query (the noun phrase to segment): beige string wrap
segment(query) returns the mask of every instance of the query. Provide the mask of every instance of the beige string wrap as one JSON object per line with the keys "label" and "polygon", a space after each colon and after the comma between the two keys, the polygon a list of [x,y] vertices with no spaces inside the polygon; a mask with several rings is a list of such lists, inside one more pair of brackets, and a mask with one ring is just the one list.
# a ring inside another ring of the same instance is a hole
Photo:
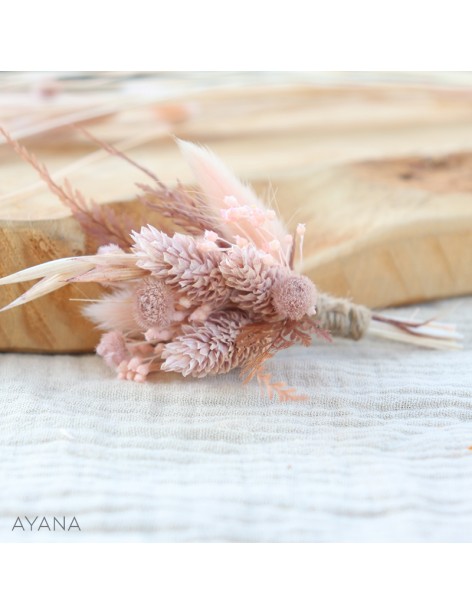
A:
{"label": "beige string wrap", "polygon": [[317,302],[317,313],[316,317],[320,322],[321,326],[329,331],[332,335],[350,338],[356,340],[361,338],[367,333],[372,316],[372,312],[368,308],[361,305],[355,304],[348,300],[334,297],[327,294],[319,294]]}

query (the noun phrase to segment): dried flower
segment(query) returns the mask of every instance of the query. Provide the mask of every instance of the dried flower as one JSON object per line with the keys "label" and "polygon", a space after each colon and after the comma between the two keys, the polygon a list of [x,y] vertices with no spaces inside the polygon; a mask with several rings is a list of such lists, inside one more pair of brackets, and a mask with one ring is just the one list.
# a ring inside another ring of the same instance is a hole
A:
{"label": "dried flower", "polygon": [[138,286],[135,291],[134,310],[134,315],[137,322],[141,328],[146,329],[153,327],[166,328],[170,323],[174,307],[174,298],[170,289],[163,281],[152,277],[146,277]]}
{"label": "dried flower", "polygon": [[[72,282],[95,281],[115,289],[83,309],[86,315],[107,333],[102,336],[96,352],[124,379],[143,382],[149,374],[158,371],[171,371],[199,378],[224,373],[239,366],[247,382],[254,376],[272,397],[275,393],[283,400],[298,398],[283,382],[272,382],[271,375],[263,370],[265,362],[279,350],[298,342],[309,344],[317,326],[308,316],[315,312],[316,290],[308,278],[295,274],[292,269],[296,238],[302,246],[303,230],[300,226],[293,240],[273,211],[264,205],[252,190],[232,175],[212,153],[191,144],[179,142],[179,146],[195,172],[202,194],[191,195],[180,184],[171,191],[150,171],[131,161],[153,181],[152,186],[141,186],[144,204],[174,219],[188,234],[176,233],[171,236],[149,225],[128,234],[127,222],[89,202],[67,183],[60,187],[53,181],[45,168],[20,145],[11,140],[17,151],[35,167],[53,192],[68,205],[86,232],[102,243],[97,255],[65,259],[35,267],[8,277],[0,283],[41,279],[38,283],[7,307],[22,303]],[[129,160],[125,155],[106,145],[106,150]]]}
{"label": "dried flower", "polygon": [[101,338],[99,343],[96,348],[96,353],[103,358],[106,364],[110,367],[116,367],[130,356],[126,346],[125,337],[117,331],[112,331],[104,334]]}
{"label": "dried flower", "polygon": [[135,356],[129,360],[123,360],[118,366],[117,370],[119,378],[135,381],[141,383],[145,381],[151,370],[151,363],[143,358],[138,356]]}
{"label": "dried flower", "polygon": [[[281,220],[275,216],[265,214],[271,210],[261,201],[250,187],[244,184],[224,165],[220,159],[207,149],[188,142],[177,140],[180,150],[190,166],[203,193],[208,207],[214,211],[215,217],[221,219],[224,210],[232,207],[249,206],[261,212],[264,220],[259,227],[255,227],[251,216],[245,219],[227,219],[223,226],[222,236],[231,242],[235,242],[235,235],[243,236],[257,247],[263,248],[267,242],[273,239],[278,239],[282,242],[287,232]],[[281,264],[287,264],[286,256],[282,253],[276,254]]]}
{"label": "dried flower", "polygon": [[316,290],[314,284],[305,276],[290,274],[290,275],[281,277],[274,283],[271,293],[272,301],[276,311],[283,319],[299,320],[306,315],[314,315],[316,311]]}
{"label": "dried flower", "polygon": [[138,266],[151,271],[154,276],[162,280],[189,300],[189,304],[197,306],[206,303],[210,303],[216,308],[227,300],[229,292],[224,283],[218,265],[221,259],[221,251],[202,249],[197,239],[192,236],[175,233],[171,238],[165,233],[150,226],[133,233],[134,243],[133,250],[138,258],[137,262]]}
{"label": "dried flower", "polygon": [[161,368],[165,371],[174,371],[186,376],[190,375],[197,378],[227,372],[238,365],[239,356],[236,352],[236,340],[243,326],[249,322],[249,317],[239,310],[228,310],[213,313],[202,325],[186,325],[182,327],[183,333],[165,347],[161,357],[165,359]]}
{"label": "dried flower", "polygon": [[248,244],[244,247],[234,246],[226,252],[219,265],[226,286],[232,289],[230,297],[231,301],[241,309],[256,314],[260,317],[264,315],[273,316],[275,312],[271,299],[271,290],[278,277],[284,274],[283,269],[272,260],[271,264],[266,263],[266,253],[258,249],[252,244]]}

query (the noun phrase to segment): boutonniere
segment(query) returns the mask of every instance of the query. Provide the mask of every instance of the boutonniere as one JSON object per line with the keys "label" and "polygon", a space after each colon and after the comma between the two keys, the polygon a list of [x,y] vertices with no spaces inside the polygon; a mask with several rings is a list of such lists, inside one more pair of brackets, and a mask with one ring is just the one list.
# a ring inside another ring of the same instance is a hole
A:
{"label": "boutonniere", "polygon": [[104,286],[103,295],[86,306],[83,313],[104,332],[95,351],[123,379],[144,382],[150,375],[165,371],[198,378],[223,374],[238,368],[245,383],[256,378],[272,397],[276,394],[282,400],[300,399],[295,390],[282,382],[274,382],[266,363],[277,352],[297,343],[309,346],[314,338],[330,341],[333,334],[360,340],[369,331],[382,336],[438,348],[459,348],[454,327],[433,321],[423,322],[384,317],[350,301],[329,296],[318,291],[314,282],[301,273],[305,227],[301,222],[290,233],[275,210],[263,202],[248,185],[243,184],[210,150],[188,142],[177,141],[182,154],[193,171],[199,190],[194,192],[179,184],[171,188],[163,184],[158,177],[109,145],[99,142],[107,151],[138,167],[148,179],[147,184],[137,184],[141,201],[150,209],[172,219],[180,231],[169,234],[151,225],[132,229],[106,207],[97,207],[68,183],[58,184],[39,161],[5,131],[0,130],[19,155],[34,167],[53,193],[69,208],[84,230],[101,244],[96,254],[66,258],[37,265],[1,279],[0,284],[38,280],[32,287],[1,311],[19,306],[70,283],[98,282]]}

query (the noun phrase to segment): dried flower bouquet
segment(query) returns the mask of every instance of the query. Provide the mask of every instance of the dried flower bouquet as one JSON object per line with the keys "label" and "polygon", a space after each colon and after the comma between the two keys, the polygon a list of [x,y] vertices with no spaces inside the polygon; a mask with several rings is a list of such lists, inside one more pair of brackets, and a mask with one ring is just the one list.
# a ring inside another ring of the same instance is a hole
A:
{"label": "dried flower bouquet", "polygon": [[318,293],[312,281],[295,270],[296,255],[301,263],[305,228],[301,223],[291,235],[274,210],[263,203],[249,186],[243,184],[208,150],[188,142],[178,141],[181,152],[194,172],[199,188],[199,193],[192,193],[180,184],[171,190],[152,173],[109,145],[99,142],[110,154],[120,156],[141,170],[152,182],[138,185],[140,198],[147,207],[169,217],[182,231],[170,235],[150,225],[133,230],[133,221],[88,201],[66,181],[61,186],[53,180],[44,165],[0,127],[1,132],[19,154],[34,167],[51,190],[73,213],[86,233],[101,245],[95,255],[66,258],[38,265],[3,278],[0,285],[41,279],[5,309],[21,305],[70,283],[91,281],[103,284],[106,290],[103,296],[84,308],[85,315],[104,332],[96,351],[121,378],[142,382],[152,373],[167,371],[198,378],[221,374],[238,367],[246,383],[255,377],[272,398],[276,394],[282,400],[303,398],[282,382],[273,382],[265,364],[275,353],[296,343],[310,345],[313,335],[330,340],[330,333],[358,339],[369,330],[378,334],[426,346],[451,348],[459,347],[454,327],[436,322],[402,321],[371,313],[367,308]]}

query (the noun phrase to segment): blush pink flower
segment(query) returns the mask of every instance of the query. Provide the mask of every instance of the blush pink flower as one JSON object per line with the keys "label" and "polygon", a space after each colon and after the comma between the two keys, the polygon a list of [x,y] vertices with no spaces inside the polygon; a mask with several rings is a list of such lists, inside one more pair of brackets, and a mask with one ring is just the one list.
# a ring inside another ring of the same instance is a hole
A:
{"label": "blush pink flower", "polygon": [[176,233],[171,237],[151,226],[141,228],[140,233],[133,233],[135,244],[133,249],[138,258],[137,262],[138,266],[151,271],[153,276],[162,280],[181,295],[188,299],[189,304],[197,306],[206,303],[212,304],[216,307],[224,303],[228,296],[228,291],[223,281],[218,266],[221,259],[221,252],[217,249],[207,250],[209,246],[192,236]]}
{"label": "blush pink flower", "polygon": [[151,373],[161,370],[199,377],[224,373],[239,366],[246,382],[255,376],[271,394],[277,393],[281,399],[297,398],[279,382],[271,382],[264,365],[276,352],[298,342],[308,345],[314,332],[320,334],[319,326],[309,317],[315,313],[317,291],[309,279],[293,272],[297,246],[302,253],[304,226],[300,224],[292,237],[274,211],[259,199],[250,187],[243,184],[210,151],[179,140],[180,148],[195,174],[198,184],[198,195],[180,185],[170,190],[151,172],[108,145],[104,145],[106,150],[128,160],[153,180],[150,186],[140,185],[142,202],[152,210],[172,219],[174,224],[187,234],[176,232],[172,236],[149,225],[136,233],[132,219],[90,202],[67,183],[57,184],[42,165],[0,127],[0,131],[25,160],[29,161],[56,195],[69,207],[88,234],[101,243],[98,254],[66,258],[35,266],[0,280],[0,284],[41,280],[2,310],[23,304],[73,282],[97,282],[109,288],[108,292],[85,308],[84,313],[106,332],[97,347],[97,353],[124,379],[142,382]]}
{"label": "blush pink flower", "polygon": [[151,370],[151,364],[148,360],[146,363],[143,357],[135,356],[129,360],[122,361],[118,366],[117,370],[119,379],[125,379],[142,383],[145,381]]}
{"label": "blush pink flower", "polygon": [[228,250],[222,259],[219,267],[225,283],[231,290],[231,301],[240,308],[252,314],[256,314],[260,317],[264,315],[274,315],[274,309],[271,299],[271,288],[284,270],[273,259],[267,260],[267,254],[250,243],[243,247],[235,246]]}
{"label": "blush pink flower", "polygon": [[314,315],[316,311],[316,288],[309,278],[292,273],[291,275],[279,278],[274,284],[271,293],[272,302],[276,311],[282,318],[286,318],[292,320],[299,320],[306,315]]}
{"label": "blush pink flower", "polygon": [[152,327],[166,328],[171,321],[174,308],[174,300],[171,289],[162,280],[153,278],[151,276],[144,279],[138,286],[135,292],[134,309],[134,315],[137,322],[142,329],[148,329]]}
{"label": "blush pink flower", "polygon": [[243,326],[249,322],[249,318],[241,310],[228,310],[214,313],[202,325],[183,325],[182,330],[183,334],[165,346],[161,356],[165,360],[161,367],[162,370],[178,372],[185,376],[189,375],[199,378],[220,373],[226,373],[237,365],[236,340]]}
{"label": "blush pink flower", "polygon": [[125,360],[129,358],[129,353],[127,349],[124,336],[119,331],[112,331],[106,333],[102,336],[98,345],[96,348],[96,353],[103,358],[106,364],[110,367],[116,367]]}

